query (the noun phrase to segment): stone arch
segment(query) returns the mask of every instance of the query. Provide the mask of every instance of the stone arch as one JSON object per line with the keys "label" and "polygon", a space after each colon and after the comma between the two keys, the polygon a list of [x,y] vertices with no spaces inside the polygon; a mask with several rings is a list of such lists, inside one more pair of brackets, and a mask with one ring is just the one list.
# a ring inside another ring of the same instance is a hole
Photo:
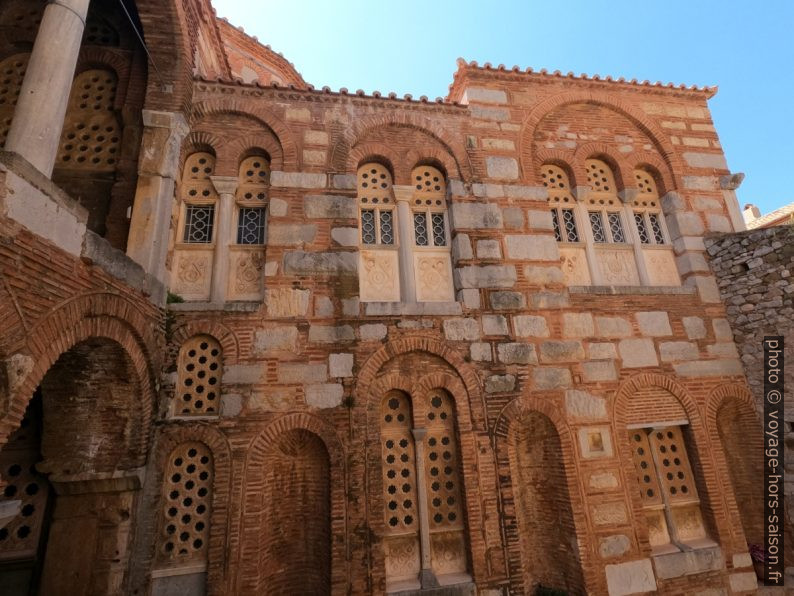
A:
{"label": "stone arch", "polygon": [[616,450],[620,457],[622,481],[628,491],[631,510],[632,525],[639,530],[637,538],[643,550],[650,550],[647,523],[641,514],[642,506],[639,491],[634,489],[637,477],[627,428],[632,398],[635,394],[644,390],[661,390],[677,401],[687,418],[688,424],[685,432],[689,458],[700,498],[701,508],[708,535],[721,544],[727,544],[730,537],[723,532],[728,527],[727,512],[719,498],[720,488],[717,484],[717,474],[707,428],[699,407],[685,387],[666,375],[655,373],[641,373],[631,376],[622,382],[615,395],[613,406],[613,430],[615,434]]}
{"label": "stone arch", "polygon": [[203,320],[191,320],[184,323],[175,329],[169,342],[178,351],[180,346],[188,339],[197,335],[208,335],[213,337],[220,343],[223,350],[223,356],[224,364],[237,364],[239,357],[240,349],[238,337],[231,328],[219,321],[201,319]]}
{"label": "stone arch", "polygon": [[[356,164],[351,161],[350,154],[351,150],[372,131],[382,127],[393,125],[415,129],[427,135],[439,143],[448,157],[444,162],[449,177],[470,180],[472,176],[472,168],[461,139],[452,137],[435,124],[431,118],[406,111],[367,117],[356,121],[352,127],[345,128],[333,144],[330,153],[330,168],[336,172],[350,172],[354,170]],[[460,156],[467,155],[465,160]]]}
{"label": "stone arch", "polygon": [[90,338],[106,338],[119,344],[131,359],[141,394],[140,404],[141,432],[136,441],[139,465],[144,464],[155,403],[155,372],[158,363],[153,355],[158,344],[155,333],[159,316],[153,308],[148,314],[138,306],[120,295],[97,293],[77,296],[62,303],[31,327],[23,353],[32,360],[33,364],[29,372],[10,396],[8,409],[0,423],[0,444],[20,423],[28,403],[47,372],[64,353],[77,344]]}
{"label": "stone arch", "polygon": [[712,443],[716,447],[712,451],[722,487],[720,493],[723,503],[733,523],[729,524],[732,545],[736,553],[746,552],[748,543],[763,544],[763,461],[762,457],[764,446],[761,423],[757,412],[753,395],[744,384],[731,383],[718,386],[709,393],[704,408],[707,429]]}
{"label": "stone arch", "polygon": [[252,108],[250,103],[246,100],[241,98],[223,98],[203,101],[194,106],[191,119],[194,123],[215,114],[235,114],[251,118],[259,122],[273,133],[281,148],[282,167],[284,171],[298,171],[302,165],[298,153],[292,130],[277,116],[269,109],[259,104]]}
{"label": "stone arch", "polygon": [[[177,423],[163,428],[158,439],[155,455],[156,459],[154,489],[152,493],[144,496],[149,502],[148,508],[159,512],[163,480],[167,459],[174,449],[183,443],[196,441],[202,443],[208,447],[213,457],[213,473],[212,500],[207,559],[207,583],[210,593],[221,592],[225,588],[230,519],[228,505],[231,499],[232,483],[232,469],[231,450],[227,438],[214,426],[203,423]],[[157,540],[156,529],[159,525],[159,516],[152,516],[149,536],[155,536],[154,541],[148,545],[147,562],[153,559]]]}
{"label": "stone arch", "polygon": [[565,92],[548,98],[535,106],[526,116],[522,124],[518,147],[522,176],[526,180],[534,180],[533,164],[534,140],[535,130],[546,115],[559,107],[579,103],[594,104],[602,106],[627,118],[641,130],[657,148],[669,170],[673,180],[677,182],[677,173],[682,166],[678,155],[674,148],[658,125],[642,112],[621,99],[607,93],[593,90],[589,91]]}
{"label": "stone arch", "polygon": [[[348,517],[346,496],[348,479],[345,449],[335,430],[317,416],[307,413],[293,413],[280,416],[268,425],[249,445],[243,475],[244,480],[242,510],[238,532],[240,545],[237,560],[240,571],[232,581],[234,593],[262,590],[261,566],[258,552],[247,552],[247,545],[256,545],[261,529],[260,524],[264,514],[262,490],[269,459],[273,450],[277,448],[281,438],[297,431],[314,437],[323,445],[329,461],[328,492],[330,497],[329,510],[330,542],[328,546],[331,565],[330,574],[330,585],[340,588],[346,584],[346,571],[341,561],[345,560],[348,539],[347,524]],[[246,570],[245,561],[256,561],[257,569]]]}
{"label": "stone arch", "polygon": [[[493,440],[498,472],[501,477],[511,479],[506,483],[501,481],[497,495],[501,520],[502,547],[511,579],[511,587],[518,592],[530,593],[531,587],[524,584],[531,576],[531,569],[526,569],[525,554],[527,550],[521,543],[521,532],[518,522],[518,512],[520,491],[515,491],[517,462],[515,445],[527,416],[539,416],[546,420],[557,436],[559,445],[560,469],[564,477],[558,479],[563,483],[559,486],[566,493],[570,507],[570,524],[578,545],[587,544],[587,519],[583,495],[581,490],[575,457],[575,440],[573,432],[568,426],[564,415],[557,406],[545,399],[524,396],[511,400],[500,412],[494,426]],[[588,562],[591,552],[587,549],[574,554],[581,583],[580,590],[598,591],[602,589],[603,581]],[[515,512],[511,516],[507,511]]]}

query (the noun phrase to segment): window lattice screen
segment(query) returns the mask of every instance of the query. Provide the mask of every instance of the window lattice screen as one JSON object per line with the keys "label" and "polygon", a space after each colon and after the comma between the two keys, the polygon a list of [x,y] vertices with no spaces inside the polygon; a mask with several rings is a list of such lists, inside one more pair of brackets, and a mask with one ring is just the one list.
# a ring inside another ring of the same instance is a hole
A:
{"label": "window lattice screen", "polygon": [[611,169],[605,162],[595,159],[588,159],[584,162],[587,174],[587,180],[593,192],[601,192],[613,194],[617,192],[613,173]]}
{"label": "window lattice screen", "polygon": [[238,181],[237,200],[247,201],[254,200],[265,200],[267,196],[266,192],[270,177],[270,164],[268,159],[263,156],[253,156],[247,158],[241,162],[238,175]]}
{"label": "window lattice screen", "polygon": [[0,63],[0,108],[0,145],[4,146],[11,124],[29,58],[29,54],[17,54],[7,58]]}
{"label": "window lattice screen", "polygon": [[178,359],[178,382],[175,394],[174,414],[179,415],[213,415],[218,413],[220,399],[222,364],[222,350],[220,344],[213,338],[207,335],[200,335],[188,339],[181,348]]}

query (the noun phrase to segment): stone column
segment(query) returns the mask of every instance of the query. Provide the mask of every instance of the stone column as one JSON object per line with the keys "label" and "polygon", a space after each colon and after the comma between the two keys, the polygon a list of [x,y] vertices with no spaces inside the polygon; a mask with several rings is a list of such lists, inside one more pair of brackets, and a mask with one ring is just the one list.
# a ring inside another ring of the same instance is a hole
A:
{"label": "stone column", "polygon": [[235,204],[235,195],[238,184],[238,177],[212,176],[211,180],[219,197],[218,207],[215,225],[215,249],[213,257],[213,265],[210,301],[214,303],[223,303],[226,299],[226,291],[229,273],[229,249],[233,236]]}
{"label": "stone column", "polygon": [[585,202],[590,191],[590,186],[577,186],[572,193],[575,199],[574,209],[577,221],[581,226],[580,233],[584,244],[592,285],[602,285],[602,279],[589,217],[589,211]]}
{"label": "stone column", "polygon": [[18,153],[47,177],[51,176],[57,154],[88,9],[89,0],[60,0],[47,3],[29,61],[5,146],[5,150]]}
{"label": "stone column", "polygon": [[641,285],[646,286],[650,285],[650,278],[644,258],[643,246],[639,234],[635,220],[632,205],[635,199],[639,193],[638,189],[626,188],[618,194],[622,202],[622,211],[625,219],[628,236],[633,246],[636,265]]}
{"label": "stone column", "polygon": [[184,117],[178,113],[143,110],[144,129],[139,164],[139,175],[130,225],[127,247],[127,255],[138,263],[150,274],[167,286],[165,263],[168,247],[175,183],[178,175],[179,159],[181,144],[189,129]]}
{"label": "stone column", "polygon": [[416,287],[413,257],[414,237],[413,216],[410,204],[414,194],[414,187],[409,185],[394,185],[393,188],[395,200],[397,201],[397,222],[399,242],[399,258],[401,301],[405,303],[416,303]]}
{"label": "stone column", "polygon": [[424,452],[424,439],[428,430],[421,428],[413,428],[412,432],[415,442],[416,472],[416,478],[420,531],[421,570],[420,575],[421,588],[427,588],[438,587],[438,582],[432,569],[432,559],[430,539],[429,516],[427,502],[427,497]]}

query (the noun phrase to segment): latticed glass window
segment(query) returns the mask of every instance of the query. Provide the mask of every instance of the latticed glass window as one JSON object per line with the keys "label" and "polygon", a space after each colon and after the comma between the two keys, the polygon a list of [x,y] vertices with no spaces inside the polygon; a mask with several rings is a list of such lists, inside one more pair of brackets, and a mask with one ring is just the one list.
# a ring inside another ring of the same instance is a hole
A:
{"label": "latticed glass window", "polygon": [[607,243],[607,238],[606,231],[604,227],[603,215],[601,211],[592,211],[588,213],[594,242],[599,243]]}
{"label": "latticed glass window", "polygon": [[616,212],[608,212],[607,215],[612,242],[618,243],[622,243],[626,242],[620,213]]}
{"label": "latticed glass window", "polygon": [[558,242],[580,242],[574,210],[574,201],[570,191],[570,185],[568,175],[561,167],[550,164],[546,164],[541,167],[541,177],[544,186],[548,191],[555,237]]}
{"label": "latticed glass window", "polygon": [[414,211],[413,215],[414,221],[414,230],[415,244],[418,246],[426,246],[443,247],[447,246],[447,238],[445,216],[443,212],[438,212]]}
{"label": "latticed glass window", "polygon": [[667,244],[663,227],[658,191],[654,176],[647,170],[634,170],[635,181],[640,192],[633,202],[635,223],[642,243],[660,245]]}
{"label": "latticed glass window", "polygon": [[391,246],[395,245],[396,232],[395,227],[394,202],[392,196],[392,178],[390,172],[380,163],[370,163],[360,167],[358,171],[358,194],[360,209],[360,215],[361,243],[365,245],[380,245]]}
{"label": "latticed glass window", "polygon": [[689,460],[681,426],[630,429],[629,434],[642,502],[649,528],[649,539],[652,547],[660,547],[671,544],[675,546],[706,538],[697,490]]}
{"label": "latticed glass window", "polygon": [[245,245],[259,245],[264,244],[265,238],[265,207],[241,207],[239,210],[237,236],[237,243]]}
{"label": "latticed glass window", "polygon": [[164,471],[160,530],[156,555],[157,567],[162,568],[201,565],[206,565],[207,558],[214,470],[212,454],[205,444],[198,442],[187,442],[179,445],[169,454]]}
{"label": "latticed glass window", "polygon": [[444,247],[448,244],[445,212],[446,208],[446,185],[444,175],[437,168],[427,165],[415,167],[412,171],[411,178],[415,188],[413,203],[413,220],[415,245],[421,247]]}
{"label": "latticed glass window", "polygon": [[174,414],[182,416],[198,415],[202,416],[218,414],[219,409],[222,366],[222,350],[219,342],[209,335],[199,335],[188,339],[180,349],[178,360],[178,380],[174,400]]}
{"label": "latticed glass window", "polygon": [[186,243],[211,243],[213,238],[213,233],[215,209],[214,205],[188,205],[186,208],[184,234],[183,241]]}
{"label": "latticed glass window", "polygon": [[243,160],[239,166],[237,194],[236,198],[238,202],[261,202],[266,200],[270,177],[270,162],[269,158],[263,155],[254,155]]}

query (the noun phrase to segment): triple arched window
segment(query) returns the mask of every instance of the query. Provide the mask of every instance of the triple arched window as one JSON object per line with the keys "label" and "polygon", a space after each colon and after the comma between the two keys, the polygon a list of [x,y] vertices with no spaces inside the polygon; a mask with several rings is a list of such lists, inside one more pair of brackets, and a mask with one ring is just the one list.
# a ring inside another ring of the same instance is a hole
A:
{"label": "triple arched window", "polygon": [[632,174],[637,187],[633,192],[618,193],[615,175],[611,167],[602,159],[590,158],[584,164],[588,184],[573,194],[569,176],[561,165],[548,163],[541,166],[541,179],[548,192],[555,237],[559,243],[563,273],[569,285],[608,285],[627,286],[644,285],[667,286],[680,284],[671,244],[664,222],[655,174],[647,169],[635,169]]}
{"label": "triple arched window", "polygon": [[446,197],[446,179],[438,168],[428,165],[420,165],[411,170],[410,185],[394,185],[391,173],[382,163],[370,162],[359,167],[357,177],[359,212],[360,265],[359,272],[361,301],[404,302],[434,302],[455,300],[451,271],[450,236]]}

